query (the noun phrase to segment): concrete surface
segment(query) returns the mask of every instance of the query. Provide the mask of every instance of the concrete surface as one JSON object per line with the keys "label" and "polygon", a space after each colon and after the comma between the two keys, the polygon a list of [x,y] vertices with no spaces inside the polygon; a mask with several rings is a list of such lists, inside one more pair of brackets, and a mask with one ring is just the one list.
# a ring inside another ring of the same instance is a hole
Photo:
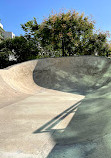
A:
{"label": "concrete surface", "polygon": [[85,56],[80,56],[78,57],[50,58],[46,59],[34,60],[15,65],[6,69],[0,70],[0,158],[64,158],[62,157],[69,158],[111,158],[111,60],[103,57]]}

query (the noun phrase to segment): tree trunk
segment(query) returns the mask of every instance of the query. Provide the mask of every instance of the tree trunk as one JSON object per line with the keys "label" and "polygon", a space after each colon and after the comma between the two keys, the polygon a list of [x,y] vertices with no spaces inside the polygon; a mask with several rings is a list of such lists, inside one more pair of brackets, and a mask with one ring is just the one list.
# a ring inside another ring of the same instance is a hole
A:
{"label": "tree trunk", "polygon": [[64,39],[62,37],[62,56],[65,56],[64,43]]}
{"label": "tree trunk", "polygon": [[106,56],[108,57],[109,56],[109,52],[107,50]]}

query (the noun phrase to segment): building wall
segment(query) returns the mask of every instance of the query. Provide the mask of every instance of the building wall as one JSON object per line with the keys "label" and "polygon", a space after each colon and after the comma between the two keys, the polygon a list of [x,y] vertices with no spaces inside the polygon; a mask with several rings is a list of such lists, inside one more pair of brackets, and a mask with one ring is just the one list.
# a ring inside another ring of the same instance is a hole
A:
{"label": "building wall", "polygon": [[10,38],[14,38],[15,36],[16,35],[12,33],[14,32],[4,32],[4,39]]}
{"label": "building wall", "polygon": [[0,22],[0,26],[3,30],[3,26]]}
{"label": "building wall", "polygon": [[6,31],[3,30],[3,26],[0,22],[0,43],[4,38],[4,32]]}
{"label": "building wall", "polygon": [[5,39],[10,38],[14,38],[15,36],[16,35],[12,32],[8,32],[3,29],[3,26],[0,22],[0,42]]}

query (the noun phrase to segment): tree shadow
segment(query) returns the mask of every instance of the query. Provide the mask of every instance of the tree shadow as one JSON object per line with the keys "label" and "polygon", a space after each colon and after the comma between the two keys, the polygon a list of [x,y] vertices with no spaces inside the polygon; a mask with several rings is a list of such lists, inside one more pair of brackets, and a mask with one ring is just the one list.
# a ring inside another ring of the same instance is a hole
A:
{"label": "tree shadow", "polygon": [[[40,86],[46,88],[61,91],[65,92],[78,94],[82,95],[86,95],[90,93],[92,93],[98,89],[106,85],[111,82],[111,77],[109,74],[111,70],[110,69],[111,62],[110,58],[109,60],[105,58],[100,57],[80,56],[78,57],[68,57],[54,58],[50,58],[38,60],[37,64],[33,72],[33,78],[35,83]],[[97,63],[95,65],[95,63],[97,59]]]}
{"label": "tree shadow", "polygon": [[105,157],[110,158],[111,152],[111,147],[109,144],[110,135],[111,131],[111,123],[110,125],[111,117],[111,98],[109,99],[102,98],[102,99],[97,98],[89,99],[87,98],[82,101],[77,111],[72,119],[69,123],[68,125],[62,133],[61,132],[56,130],[52,135],[53,140],[57,143],[56,144],[50,153],[49,152],[48,158],[54,158],[59,157],[57,158],[66,157],[64,158],[71,157],[82,158]]}
{"label": "tree shadow", "polygon": [[[51,136],[56,144],[55,146],[49,154],[47,158],[61,158],[63,157],[68,158],[72,157],[77,158],[95,158],[93,157],[111,158],[111,142],[108,140],[111,140],[111,135],[110,137],[111,129],[111,91],[110,93],[111,85],[111,60],[103,59],[99,57],[93,57],[94,61],[89,58],[85,57],[82,58],[86,58],[85,60],[78,56],[76,59],[69,58],[64,60],[64,58],[55,60],[56,59],[52,59],[42,60],[38,62],[33,73],[33,77],[36,84],[44,88],[53,89],[66,92],[80,94],[85,95],[85,99],[82,100],[77,111],[65,129],[60,129],[54,130],[53,127],[75,110],[75,105],[72,106],[35,131],[34,130],[34,134],[39,133],[46,132],[50,132]],[[97,59],[97,63],[95,65],[95,58]],[[89,63],[92,62],[92,65]]]}

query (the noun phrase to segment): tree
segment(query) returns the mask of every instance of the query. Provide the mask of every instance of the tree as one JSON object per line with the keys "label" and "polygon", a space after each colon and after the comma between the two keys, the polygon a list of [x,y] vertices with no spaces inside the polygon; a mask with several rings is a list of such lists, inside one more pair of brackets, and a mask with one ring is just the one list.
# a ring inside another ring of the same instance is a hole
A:
{"label": "tree", "polygon": [[4,50],[3,48],[0,52],[0,68],[4,68],[8,66],[9,66],[9,55],[10,51],[9,50],[4,48]]}
{"label": "tree", "polygon": [[65,14],[64,12],[57,14],[56,14],[49,16],[49,18],[42,23],[40,27],[40,33],[42,40],[42,46],[46,46],[47,44],[52,46],[54,50],[61,50],[62,54],[62,56],[68,56],[66,55],[76,54],[78,46],[82,39],[85,39],[94,32],[93,31],[94,26],[93,22],[88,19],[88,17],[84,17],[84,14],[79,15],[79,13],[74,11],[70,11]]}
{"label": "tree", "polygon": [[32,36],[38,40],[42,47],[49,51],[53,51],[52,50],[61,52],[62,56],[70,55],[73,51],[73,54],[76,53],[76,49],[81,40],[81,39],[86,38],[91,34],[93,33],[94,24],[95,23],[87,18],[89,17],[84,17],[84,15],[83,14],[79,15],[79,13],[74,11],[70,11],[66,13],[63,12],[58,14],[50,15],[48,19],[44,20],[39,26],[35,18],[33,19],[35,20],[29,21],[23,25],[22,26],[23,30],[26,32],[26,36],[28,35]]}
{"label": "tree", "polygon": [[[0,43],[0,59],[1,65],[0,67],[2,68],[8,66],[12,63],[18,63],[32,59],[35,59],[38,53],[38,49],[31,39],[30,41],[25,38],[26,37],[21,36],[20,37],[16,37],[12,39],[7,39]],[[10,61],[10,57],[12,56],[12,61]]]}
{"label": "tree", "polygon": [[7,46],[10,42],[9,48],[11,45],[10,40],[9,38],[8,41],[7,39],[5,43],[3,40],[0,44],[0,68],[3,68],[8,66],[9,64],[9,55],[12,53],[8,47],[7,49],[6,44]]}
{"label": "tree", "polygon": [[[42,51],[49,52],[55,52],[55,56],[59,51],[59,56],[68,56],[76,54],[80,54],[82,55],[87,54],[91,55],[96,53],[96,51],[98,55],[107,54],[108,49],[104,48],[106,47],[106,34],[98,33],[100,34],[94,33],[94,21],[93,21],[87,17],[85,17],[83,13],[81,14],[80,14],[74,10],[73,11],[69,11],[66,13],[63,12],[54,14],[51,15],[40,24],[37,23],[36,18],[20,26],[22,26],[22,27],[25,32],[25,37],[30,38],[38,42],[39,45],[42,49]],[[102,48],[101,46],[102,43]]]}
{"label": "tree", "polygon": [[36,58],[37,52],[38,54],[37,49],[31,40],[29,42],[25,37],[21,36],[20,37],[16,37],[13,39],[12,40],[12,50],[14,50],[14,55],[17,60],[17,62],[21,62],[31,59],[33,59],[35,55]]}
{"label": "tree", "polygon": [[7,49],[8,50],[10,51],[10,54],[13,54],[19,63],[20,62],[25,61],[32,58],[38,54],[38,50],[36,46],[34,45],[33,41],[30,40],[29,42],[25,37],[21,36],[20,37],[16,37],[12,39],[7,39],[0,43],[0,50],[4,49],[5,53]]}
{"label": "tree", "polygon": [[105,33],[98,32],[100,33],[94,33],[93,35],[89,36],[85,42],[83,41],[81,41],[78,47],[79,51],[80,51],[79,54],[86,55],[93,55],[106,56],[108,57],[109,52],[109,48],[107,40],[107,34]]}

